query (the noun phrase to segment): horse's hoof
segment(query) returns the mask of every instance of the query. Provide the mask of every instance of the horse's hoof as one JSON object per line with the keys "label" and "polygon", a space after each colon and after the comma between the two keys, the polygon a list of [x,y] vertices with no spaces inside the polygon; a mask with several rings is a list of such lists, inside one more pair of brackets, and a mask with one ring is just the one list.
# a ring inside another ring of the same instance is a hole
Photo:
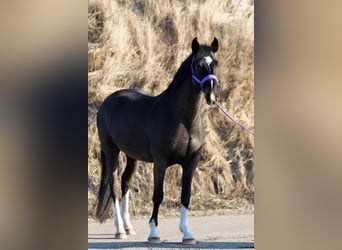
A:
{"label": "horse's hoof", "polygon": [[122,232],[118,233],[115,234],[115,239],[126,239],[127,238],[126,233]]}
{"label": "horse's hoof", "polygon": [[193,245],[197,243],[195,239],[193,238],[189,238],[191,239],[183,239],[182,243],[188,245]]}
{"label": "horse's hoof", "polygon": [[161,243],[160,237],[149,237],[148,240],[149,243],[156,244]]}
{"label": "horse's hoof", "polygon": [[136,233],[134,229],[132,228],[130,229],[126,229],[126,235],[136,235]]}

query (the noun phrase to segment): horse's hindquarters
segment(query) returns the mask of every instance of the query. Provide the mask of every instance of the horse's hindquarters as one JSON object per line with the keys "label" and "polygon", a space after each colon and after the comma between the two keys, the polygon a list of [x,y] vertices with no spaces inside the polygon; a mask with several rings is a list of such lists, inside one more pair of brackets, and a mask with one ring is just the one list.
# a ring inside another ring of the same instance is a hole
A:
{"label": "horse's hindquarters", "polygon": [[122,90],[115,93],[107,99],[104,103],[106,111],[107,120],[107,125],[106,127],[110,136],[111,143],[112,143],[121,151],[125,153],[132,158],[143,161],[152,162],[153,160],[149,150],[149,140],[146,129],[146,124],[150,119],[148,110],[150,110],[153,103],[153,97],[148,96],[134,90]]}

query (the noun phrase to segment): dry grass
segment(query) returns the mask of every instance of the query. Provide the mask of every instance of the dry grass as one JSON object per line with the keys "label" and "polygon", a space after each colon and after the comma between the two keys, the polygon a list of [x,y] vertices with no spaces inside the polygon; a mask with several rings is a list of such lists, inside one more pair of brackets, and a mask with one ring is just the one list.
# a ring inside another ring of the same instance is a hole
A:
{"label": "dry grass", "polygon": [[[99,143],[96,129],[95,118],[98,106],[111,93],[122,88],[137,87],[152,95],[157,95],[167,87],[180,64],[191,52],[191,41],[196,35],[201,43],[210,43],[215,35],[218,39],[220,47],[217,56],[220,62],[219,75],[221,84],[220,102],[225,109],[249,128],[254,129],[254,6],[252,2],[235,0],[225,1],[204,0],[200,1],[158,0],[108,1],[90,0],[88,13],[88,87],[89,91],[88,104],[88,203],[89,218],[93,217],[101,170],[99,159]],[[253,172],[254,143],[253,138],[231,122],[218,111],[203,105],[202,114],[205,130],[205,144],[202,156],[193,180],[191,207],[192,211],[211,213],[219,213],[240,210],[253,210],[254,197]],[[131,212],[133,216],[149,216],[152,208],[152,165],[142,162],[134,178]],[[181,168],[176,165],[167,170],[164,188],[165,194],[160,213],[165,216],[177,210],[180,204],[180,184]],[[126,157],[120,155],[120,172],[122,172]]]}

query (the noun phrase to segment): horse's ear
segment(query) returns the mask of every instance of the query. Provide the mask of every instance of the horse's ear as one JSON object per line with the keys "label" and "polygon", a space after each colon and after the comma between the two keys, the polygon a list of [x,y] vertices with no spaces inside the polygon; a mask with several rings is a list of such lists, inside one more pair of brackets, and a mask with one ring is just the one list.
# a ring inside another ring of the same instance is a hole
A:
{"label": "horse's ear", "polygon": [[195,37],[192,42],[192,49],[193,53],[196,53],[197,52],[199,48],[199,44],[197,40],[197,37]]}
{"label": "horse's ear", "polygon": [[218,51],[218,41],[216,37],[214,37],[214,39],[210,47],[211,49],[214,53]]}

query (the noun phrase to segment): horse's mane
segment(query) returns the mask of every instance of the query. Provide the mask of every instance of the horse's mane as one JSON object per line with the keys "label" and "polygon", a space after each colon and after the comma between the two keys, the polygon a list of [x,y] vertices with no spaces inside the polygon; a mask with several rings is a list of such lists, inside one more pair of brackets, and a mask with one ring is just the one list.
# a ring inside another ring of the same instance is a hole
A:
{"label": "horse's mane", "polygon": [[171,83],[168,88],[169,89],[175,88],[184,81],[189,72],[191,72],[191,66],[193,53],[189,55],[187,59],[185,59],[177,71]]}

